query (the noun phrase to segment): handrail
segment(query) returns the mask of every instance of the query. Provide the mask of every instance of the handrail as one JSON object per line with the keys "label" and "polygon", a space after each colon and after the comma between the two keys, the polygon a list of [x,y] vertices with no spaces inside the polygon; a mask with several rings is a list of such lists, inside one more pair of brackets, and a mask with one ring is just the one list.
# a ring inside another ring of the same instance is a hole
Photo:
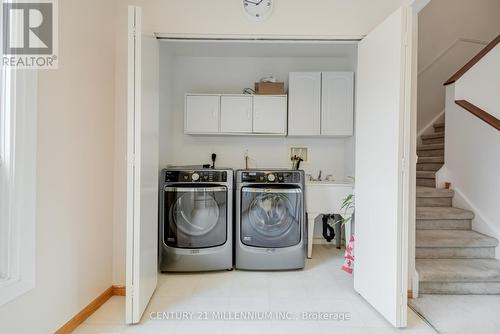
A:
{"label": "handrail", "polygon": [[497,118],[471,103],[466,100],[456,100],[455,103],[471,113],[485,122],[500,131],[500,119]]}
{"label": "handrail", "polygon": [[444,83],[445,86],[451,84],[455,82],[460,78],[470,69],[477,63],[487,54],[494,48],[495,48],[498,43],[500,43],[500,33],[497,37],[484,48],[474,57],[466,64],[460,69],[449,79]]}

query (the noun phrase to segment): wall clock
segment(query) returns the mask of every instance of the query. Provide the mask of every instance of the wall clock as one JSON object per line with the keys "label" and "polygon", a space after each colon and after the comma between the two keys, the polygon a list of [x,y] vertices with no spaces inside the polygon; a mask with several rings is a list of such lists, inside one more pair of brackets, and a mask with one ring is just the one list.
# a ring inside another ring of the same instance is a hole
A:
{"label": "wall clock", "polygon": [[256,21],[261,21],[268,17],[272,13],[273,7],[273,0],[243,0],[243,8],[246,14],[252,19]]}

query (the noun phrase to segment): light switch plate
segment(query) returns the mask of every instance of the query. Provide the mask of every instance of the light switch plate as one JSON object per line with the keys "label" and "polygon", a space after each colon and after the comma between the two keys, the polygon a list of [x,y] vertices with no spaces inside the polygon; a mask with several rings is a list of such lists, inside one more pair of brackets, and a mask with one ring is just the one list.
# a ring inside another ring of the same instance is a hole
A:
{"label": "light switch plate", "polygon": [[307,163],[309,160],[308,147],[290,147],[290,153],[289,157],[291,161],[295,155],[296,156],[302,158],[304,163]]}

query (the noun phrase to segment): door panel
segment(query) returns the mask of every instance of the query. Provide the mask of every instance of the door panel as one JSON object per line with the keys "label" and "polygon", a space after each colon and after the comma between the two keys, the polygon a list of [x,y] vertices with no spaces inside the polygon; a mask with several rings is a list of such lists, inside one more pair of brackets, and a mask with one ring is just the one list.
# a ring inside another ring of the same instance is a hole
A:
{"label": "door panel", "polygon": [[159,138],[159,90],[159,55],[158,42],[154,36],[141,36],[141,15],[139,7],[129,6],[129,37],[128,98],[128,144],[127,153],[128,157],[127,176],[127,241],[126,250],[127,254],[126,271],[126,323],[138,323],[157,285],[158,265],[157,267],[158,241],[158,182],[159,160],[158,152]]}
{"label": "door panel", "polygon": [[322,72],[322,94],[321,117],[321,135],[336,136],[353,136],[354,109],[354,72]]}
{"label": "door panel", "polygon": [[253,101],[252,96],[221,96],[221,132],[226,133],[252,133],[253,113]]}
{"label": "door panel", "polygon": [[186,95],[185,126],[185,133],[219,133],[220,108],[220,96],[216,95]]}
{"label": "door panel", "polygon": [[356,233],[354,288],[395,327],[406,327],[407,299],[407,248],[409,164],[404,162],[407,158],[410,149],[409,136],[409,121],[412,111],[410,103],[411,70],[412,58],[411,45],[413,17],[410,9],[403,6],[372,31],[359,43],[358,52],[357,102],[356,121],[356,183],[355,187],[356,203],[355,215]]}
{"label": "door panel", "polygon": [[286,134],[287,112],[287,96],[262,96],[254,95],[254,120],[253,131],[254,133],[273,134]]}
{"label": "door panel", "polygon": [[288,134],[291,136],[309,136],[320,135],[321,109],[321,72],[292,72],[289,76],[289,103]]}

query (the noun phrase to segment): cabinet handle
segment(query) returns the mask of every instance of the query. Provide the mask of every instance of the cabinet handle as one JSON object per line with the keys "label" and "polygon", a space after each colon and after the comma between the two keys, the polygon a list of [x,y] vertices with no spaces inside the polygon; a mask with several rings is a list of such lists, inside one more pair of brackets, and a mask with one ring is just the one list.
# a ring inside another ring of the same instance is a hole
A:
{"label": "cabinet handle", "polygon": [[247,109],[247,119],[251,119],[251,110],[249,109]]}
{"label": "cabinet handle", "polygon": [[217,117],[217,111],[215,108],[212,113],[212,117],[215,118]]}

